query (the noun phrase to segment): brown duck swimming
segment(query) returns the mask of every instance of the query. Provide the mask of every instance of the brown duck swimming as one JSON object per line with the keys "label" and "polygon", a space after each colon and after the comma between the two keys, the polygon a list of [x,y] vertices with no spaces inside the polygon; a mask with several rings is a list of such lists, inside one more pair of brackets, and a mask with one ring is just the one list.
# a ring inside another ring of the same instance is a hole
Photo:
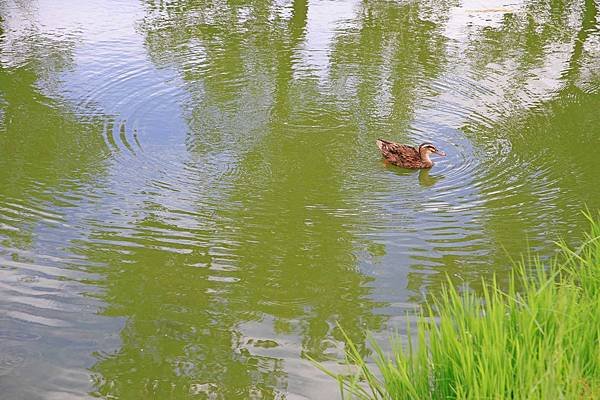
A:
{"label": "brown duck swimming", "polygon": [[432,143],[426,142],[421,144],[418,149],[412,146],[396,143],[380,139],[379,138],[376,142],[383,156],[387,162],[405,168],[418,169],[431,168],[433,164],[429,157],[430,154],[436,154],[445,157],[446,153],[436,148]]}

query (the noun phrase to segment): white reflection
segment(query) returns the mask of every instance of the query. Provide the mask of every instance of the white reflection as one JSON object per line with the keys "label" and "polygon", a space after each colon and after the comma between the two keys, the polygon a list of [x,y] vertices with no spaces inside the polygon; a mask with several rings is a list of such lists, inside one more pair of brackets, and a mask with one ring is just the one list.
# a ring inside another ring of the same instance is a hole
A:
{"label": "white reflection", "polygon": [[325,1],[311,1],[308,7],[308,11],[306,33],[306,39],[300,51],[300,61],[295,74],[298,75],[298,71],[307,71],[319,77],[321,83],[324,83],[329,74],[329,68],[332,45],[333,40],[339,32],[344,22],[355,17],[355,11],[359,2],[354,0],[350,1],[340,1],[329,0]]}

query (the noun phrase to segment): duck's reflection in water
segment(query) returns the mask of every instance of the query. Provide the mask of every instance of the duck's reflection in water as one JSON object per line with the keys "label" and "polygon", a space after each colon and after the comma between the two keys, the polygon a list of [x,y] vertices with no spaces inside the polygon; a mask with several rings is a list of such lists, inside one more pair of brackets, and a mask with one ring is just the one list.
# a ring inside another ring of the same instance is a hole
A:
{"label": "duck's reflection in water", "polygon": [[444,175],[441,174],[431,175],[430,174],[431,169],[421,169],[419,172],[418,181],[419,179],[419,184],[424,187],[430,187],[434,185],[439,181],[443,179],[444,179]]}
{"label": "duck's reflection in water", "polygon": [[[418,179],[420,186],[427,187],[431,187],[444,178],[444,174],[431,174],[431,168],[424,169],[418,169]],[[382,162],[385,168],[386,169],[391,172],[398,176],[405,176],[403,177],[413,176],[417,170],[413,169],[408,169],[399,167],[382,160]]]}

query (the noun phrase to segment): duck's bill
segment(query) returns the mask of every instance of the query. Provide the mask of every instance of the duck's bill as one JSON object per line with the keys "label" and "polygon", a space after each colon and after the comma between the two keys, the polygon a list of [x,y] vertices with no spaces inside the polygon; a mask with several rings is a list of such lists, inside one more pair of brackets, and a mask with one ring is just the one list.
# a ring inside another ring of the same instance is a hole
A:
{"label": "duck's bill", "polygon": [[437,155],[442,156],[446,156],[446,153],[444,151],[438,150],[436,152]]}

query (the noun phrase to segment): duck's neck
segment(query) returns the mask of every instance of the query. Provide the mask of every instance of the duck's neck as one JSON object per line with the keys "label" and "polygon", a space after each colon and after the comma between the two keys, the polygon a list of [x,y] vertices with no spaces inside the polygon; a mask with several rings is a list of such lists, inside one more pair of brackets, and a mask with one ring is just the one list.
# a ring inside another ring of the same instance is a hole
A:
{"label": "duck's neck", "polygon": [[420,156],[421,160],[425,165],[432,166],[433,164],[429,156],[430,153],[424,149],[423,148],[420,152]]}

